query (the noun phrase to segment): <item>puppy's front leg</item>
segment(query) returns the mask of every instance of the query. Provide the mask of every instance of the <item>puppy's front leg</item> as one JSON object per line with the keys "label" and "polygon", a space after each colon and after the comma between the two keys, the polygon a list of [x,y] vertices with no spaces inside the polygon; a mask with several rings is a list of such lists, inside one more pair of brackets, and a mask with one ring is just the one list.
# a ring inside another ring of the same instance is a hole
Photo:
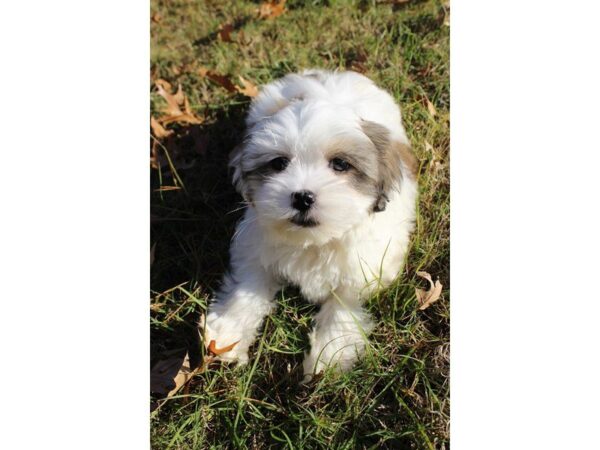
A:
{"label": "puppy's front leg", "polygon": [[306,356],[303,365],[306,382],[312,375],[321,371],[329,365],[343,371],[349,370],[358,357],[363,353],[366,343],[366,337],[372,329],[372,323],[367,312],[362,308],[359,301],[351,296],[344,296],[352,300],[344,301],[344,297],[334,295],[323,304],[320,311],[315,317],[315,327],[309,336],[311,347],[310,353]]}
{"label": "puppy's front leg", "polygon": [[222,287],[213,303],[209,305],[205,328],[205,345],[209,345],[213,339],[217,348],[222,348],[238,342],[230,351],[220,355],[219,359],[230,362],[247,363],[248,359],[248,349],[255,339],[262,321],[274,308],[275,303],[273,298],[279,286],[259,265],[248,262],[237,270],[226,276]]}

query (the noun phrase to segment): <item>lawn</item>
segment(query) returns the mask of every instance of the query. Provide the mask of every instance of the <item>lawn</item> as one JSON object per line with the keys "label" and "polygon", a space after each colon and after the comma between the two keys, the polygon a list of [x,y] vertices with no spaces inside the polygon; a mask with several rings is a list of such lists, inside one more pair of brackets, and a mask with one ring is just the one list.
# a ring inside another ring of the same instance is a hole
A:
{"label": "lawn", "polygon": [[[158,118],[166,106],[154,82],[165,79],[175,91],[179,83],[189,102],[189,109],[202,123],[164,125],[174,134],[164,139],[150,138],[160,167],[151,169],[151,239],[154,246],[151,280],[151,365],[178,349],[188,349],[193,356],[201,350],[195,327],[227,266],[229,242],[242,211],[241,199],[231,187],[226,157],[239,140],[250,98],[205,73],[221,74],[240,86],[239,76],[259,85],[305,67],[359,70],[392,93],[401,106],[407,131],[420,164],[417,226],[403,273],[391,288],[371,298],[366,305],[376,322],[368,355],[349,373],[339,376],[327,373],[309,385],[300,385],[302,361],[314,308],[290,288],[278,294],[278,312],[266,320],[263,333],[251,351],[251,363],[244,368],[211,365],[151,415],[151,448],[203,449],[208,448],[357,448],[432,449],[449,448],[449,8],[447,1],[287,1],[283,14],[273,18],[258,18],[260,2],[240,1],[151,0],[151,113]],[[420,312],[414,288],[427,288],[427,283],[415,274],[422,269],[439,278],[444,287],[441,299]]]}

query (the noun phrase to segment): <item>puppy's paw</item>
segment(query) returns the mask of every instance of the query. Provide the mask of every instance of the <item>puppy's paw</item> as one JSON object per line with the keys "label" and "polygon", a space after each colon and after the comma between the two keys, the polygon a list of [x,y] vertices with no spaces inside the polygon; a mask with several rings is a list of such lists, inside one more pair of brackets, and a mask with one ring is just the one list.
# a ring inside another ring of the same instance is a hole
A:
{"label": "puppy's paw", "polygon": [[248,340],[240,331],[239,325],[236,327],[234,323],[225,317],[211,313],[207,316],[204,328],[204,343],[207,350],[213,341],[215,341],[210,349],[215,355],[216,360],[243,365],[247,363],[249,359],[248,354],[249,345]]}
{"label": "puppy's paw", "polygon": [[339,373],[348,371],[352,368],[359,355],[356,345],[349,345],[342,347],[330,345],[321,348],[315,346],[305,357],[303,362],[304,376],[302,383],[306,383],[312,380],[314,376],[322,372],[326,369],[329,369]]}
{"label": "puppy's paw", "polygon": [[323,371],[326,366],[321,360],[317,360],[318,354],[313,354],[315,353],[311,352],[306,355],[303,364],[303,371],[304,377],[301,383],[304,384],[308,383],[312,380],[315,375]]}

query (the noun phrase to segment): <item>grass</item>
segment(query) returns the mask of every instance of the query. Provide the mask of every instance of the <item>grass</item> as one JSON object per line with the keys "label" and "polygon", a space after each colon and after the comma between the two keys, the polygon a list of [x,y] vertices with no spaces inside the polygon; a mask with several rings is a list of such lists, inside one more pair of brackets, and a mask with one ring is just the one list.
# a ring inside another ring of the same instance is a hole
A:
{"label": "grass", "polygon": [[[219,1],[152,0],[151,50],[151,77],[181,84],[195,114],[204,118],[203,124],[187,128],[174,126],[180,157],[171,156],[177,172],[152,170],[151,234],[156,254],[151,276],[151,363],[158,361],[169,350],[187,347],[197,353],[200,347],[194,327],[227,266],[229,240],[241,212],[241,199],[231,187],[226,165],[228,153],[239,140],[250,99],[230,92],[197,73],[200,66],[237,79],[238,74],[260,85],[301,68],[316,67],[334,69],[357,68],[392,93],[402,107],[406,128],[421,166],[419,176],[420,194],[417,225],[403,274],[391,288],[371,298],[366,305],[376,322],[368,355],[350,372],[339,377],[328,373],[306,386],[299,385],[301,364],[315,307],[305,302],[290,288],[278,294],[278,312],[266,320],[263,333],[251,351],[251,363],[242,368],[215,365],[193,380],[188,393],[166,402],[151,418],[151,444],[155,449],[246,448],[355,448],[436,449],[449,447],[449,34],[447,5],[438,1],[413,1],[397,4],[368,1],[287,1],[285,13],[273,20],[256,19],[257,2]],[[414,288],[427,286],[415,273],[425,269],[444,284],[443,297],[425,311],[418,311]],[[219,24],[234,23],[233,42],[224,42],[216,36]],[[153,89],[151,109],[155,117],[164,103]],[[160,186],[176,186],[182,189],[159,192]]]}

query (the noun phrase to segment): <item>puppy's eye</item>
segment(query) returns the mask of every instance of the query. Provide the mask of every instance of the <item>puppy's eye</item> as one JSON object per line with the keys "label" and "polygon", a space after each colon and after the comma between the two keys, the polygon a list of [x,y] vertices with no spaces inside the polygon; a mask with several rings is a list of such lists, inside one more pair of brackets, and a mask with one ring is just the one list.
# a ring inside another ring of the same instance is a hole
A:
{"label": "puppy's eye", "polygon": [[340,158],[335,158],[330,161],[330,165],[333,170],[340,172],[344,172],[349,170],[352,168],[351,164],[344,160]]}
{"label": "puppy's eye", "polygon": [[284,157],[279,157],[272,160],[271,160],[269,164],[272,169],[279,172],[285,170],[289,163],[289,159],[288,159]]}

